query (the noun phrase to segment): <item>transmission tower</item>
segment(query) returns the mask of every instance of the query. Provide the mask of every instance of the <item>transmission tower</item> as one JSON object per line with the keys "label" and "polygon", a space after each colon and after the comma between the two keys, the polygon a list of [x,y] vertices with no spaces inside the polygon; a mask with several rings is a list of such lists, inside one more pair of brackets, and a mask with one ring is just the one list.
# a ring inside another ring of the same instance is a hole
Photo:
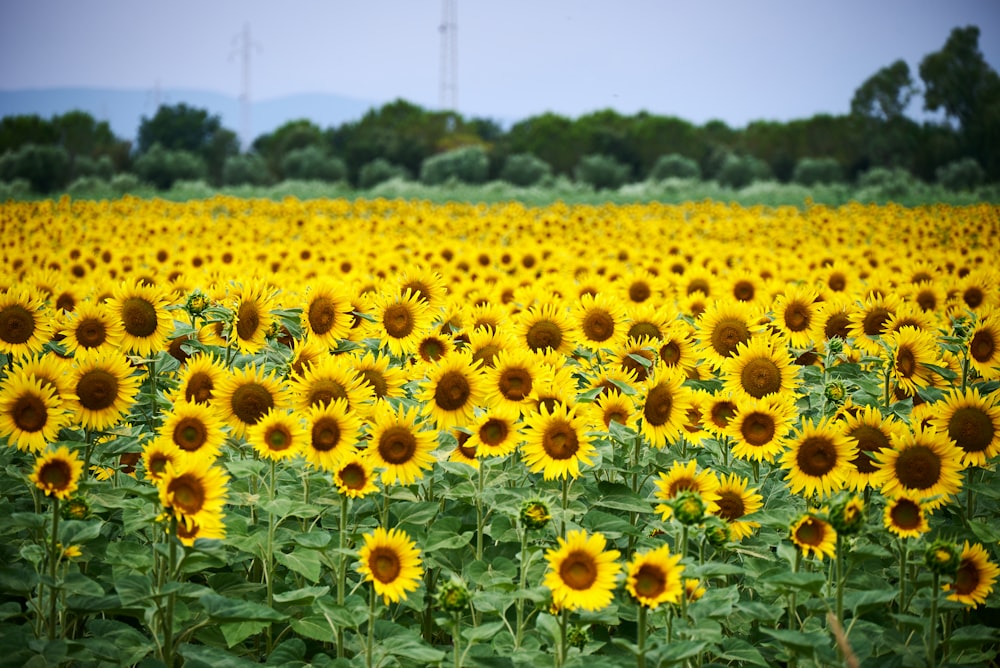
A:
{"label": "transmission tower", "polygon": [[457,80],[458,57],[457,48],[457,0],[442,0],[442,18],[439,30],[441,36],[439,104],[442,109],[457,111],[458,85]]}
{"label": "transmission tower", "polygon": [[252,41],[250,34],[250,28],[249,23],[245,23],[242,32],[233,38],[234,48],[230,55],[230,60],[237,55],[241,58],[242,66],[240,102],[241,114],[241,133],[243,149],[246,150],[250,145],[252,138],[252,130],[251,73],[251,56],[254,49],[260,50],[260,45]]}

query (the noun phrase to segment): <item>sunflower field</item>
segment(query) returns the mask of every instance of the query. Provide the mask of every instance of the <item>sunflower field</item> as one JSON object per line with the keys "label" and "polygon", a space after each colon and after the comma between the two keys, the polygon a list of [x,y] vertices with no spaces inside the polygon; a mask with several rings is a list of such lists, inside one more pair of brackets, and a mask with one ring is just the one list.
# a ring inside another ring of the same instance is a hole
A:
{"label": "sunflower field", "polygon": [[994,205],[749,207],[713,202],[535,206],[372,199],[269,200],[216,196],[185,203],[129,197],[107,201],[56,200],[0,204],[0,664],[22,666],[823,666],[996,665],[1000,633],[1000,476],[1000,208]]}

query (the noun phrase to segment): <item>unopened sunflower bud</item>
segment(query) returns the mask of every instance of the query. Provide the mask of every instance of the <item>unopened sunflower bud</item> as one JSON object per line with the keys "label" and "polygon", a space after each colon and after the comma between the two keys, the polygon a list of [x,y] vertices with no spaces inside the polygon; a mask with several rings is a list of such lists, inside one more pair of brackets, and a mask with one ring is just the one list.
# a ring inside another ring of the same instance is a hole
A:
{"label": "unopened sunflower bud", "polygon": [[843,351],[844,347],[844,343],[843,339],[837,336],[829,338],[826,344],[829,354],[834,355],[840,355]]}
{"label": "unopened sunflower bud", "polygon": [[705,534],[709,544],[718,549],[724,547],[730,540],[730,532],[728,523],[717,516],[713,515],[709,515],[706,519],[705,524]]}
{"label": "unopened sunflower bud", "polygon": [[838,381],[834,381],[825,386],[824,391],[826,399],[835,404],[840,404],[845,400],[847,395],[846,388],[842,382]]}
{"label": "unopened sunflower bud", "polygon": [[207,309],[210,304],[209,298],[199,289],[195,289],[187,298],[185,305],[185,309],[192,315],[200,315]]}
{"label": "unopened sunflower bud", "polygon": [[863,527],[865,519],[864,504],[861,499],[853,497],[848,497],[833,504],[829,514],[829,521],[838,534],[845,536],[858,533]]}
{"label": "unopened sunflower bud", "polygon": [[567,643],[571,646],[575,647],[579,649],[583,649],[591,639],[589,628],[577,625],[575,625],[567,630]]}
{"label": "unopened sunflower bud", "polygon": [[928,568],[935,574],[952,577],[957,573],[961,560],[961,551],[958,545],[950,541],[939,539],[932,542],[925,552],[925,562]]}
{"label": "unopened sunflower bud", "polygon": [[533,530],[539,530],[544,528],[551,520],[551,516],[547,505],[542,500],[526,500],[522,505],[520,509],[519,517],[522,524],[526,529]]}
{"label": "unopened sunflower bud", "polygon": [[89,504],[83,496],[73,496],[65,501],[60,508],[60,513],[63,519],[70,520],[84,520],[88,518],[91,512]]}
{"label": "unopened sunflower bud", "polygon": [[468,589],[463,582],[456,579],[452,579],[442,585],[437,594],[437,603],[439,608],[448,612],[460,612],[467,608],[471,600],[471,596]]}
{"label": "unopened sunflower bud", "polygon": [[705,504],[700,494],[689,490],[678,493],[673,500],[672,504],[674,515],[680,523],[687,525],[692,525],[697,524],[702,521],[705,513]]}

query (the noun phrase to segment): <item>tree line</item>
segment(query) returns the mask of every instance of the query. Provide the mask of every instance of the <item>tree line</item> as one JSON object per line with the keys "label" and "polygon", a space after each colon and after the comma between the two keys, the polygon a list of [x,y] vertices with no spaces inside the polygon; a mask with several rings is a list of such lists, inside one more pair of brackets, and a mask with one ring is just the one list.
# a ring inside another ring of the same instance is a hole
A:
{"label": "tree line", "polygon": [[[358,120],[323,129],[307,119],[295,120],[256,138],[247,151],[241,151],[237,135],[208,111],[181,104],[160,107],[152,117],[142,117],[135,144],[114,136],[108,125],[79,110],[45,120],[33,115],[0,118],[0,181],[26,180],[37,193],[57,192],[78,178],[113,179],[126,175],[164,189],[179,180],[203,180],[214,186],[248,184],[263,185],[289,179],[343,181],[364,189],[392,177],[415,178],[433,184],[452,178],[473,183],[502,179],[520,186],[563,175],[601,187],[615,187],[631,181],[668,178],[713,179],[738,188],[754,180],[806,183],[852,181],[875,167],[903,170],[927,182],[950,179],[960,186],[1000,181],[1000,76],[982,57],[977,26],[954,28],[941,50],[926,55],[919,64],[918,81],[902,59],[879,69],[856,89],[847,115],[822,114],[788,122],[756,121],[735,129],[718,120],[696,125],[679,118],[642,112],[626,116],[608,108],[572,119],[552,112],[533,116],[505,128],[489,118],[467,118],[453,111],[428,110],[400,98],[370,111]],[[919,122],[905,114],[912,101],[922,95],[924,110],[938,113],[938,119]]]}

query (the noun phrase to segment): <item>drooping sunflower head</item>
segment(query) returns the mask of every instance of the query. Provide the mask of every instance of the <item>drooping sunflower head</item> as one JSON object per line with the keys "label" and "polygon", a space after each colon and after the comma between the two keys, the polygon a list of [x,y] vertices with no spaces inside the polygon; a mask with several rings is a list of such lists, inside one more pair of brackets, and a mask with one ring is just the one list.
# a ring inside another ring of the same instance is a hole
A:
{"label": "drooping sunflower head", "polygon": [[812,513],[806,513],[794,522],[790,530],[790,536],[792,541],[800,550],[804,556],[814,555],[822,560],[824,556],[834,558],[836,550],[836,532],[829,522]]}
{"label": "drooping sunflower head", "polygon": [[992,592],[1000,570],[989,558],[989,555],[982,544],[965,541],[960,556],[960,562],[952,583],[945,584],[943,588],[948,594],[948,600],[960,602],[967,606],[976,607],[985,603],[988,597]]}
{"label": "drooping sunflower head", "polygon": [[617,562],[620,551],[605,549],[607,542],[603,535],[596,532],[590,535],[584,530],[569,531],[566,538],[558,537],[558,547],[547,551],[548,570],[543,583],[552,592],[553,602],[557,607],[572,610],[581,609],[595,611],[605,608],[613,599],[617,576],[622,568]]}
{"label": "drooping sunflower head", "polygon": [[671,555],[667,544],[658,548],[643,552],[638,552],[628,564],[626,574],[626,588],[629,593],[638,603],[651,609],[655,609],[662,603],[674,603],[678,601],[684,590],[681,579],[685,567],[680,562],[681,554]]}
{"label": "drooping sunflower head", "polygon": [[66,446],[61,447],[38,454],[30,479],[35,486],[45,494],[63,500],[68,498],[77,490],[79,479],[83,470],[83,462],[75,452],[71,452]]}
{"label": "drooping sunflower head", "polygon": [[364,544],[359,551],[359,562],[357,569],[366,581],[372,582],[376,595],[381,595],[386,604],[406,599],[409,592],[416,591],[420,586],[423,569],[419,551],[414,541],[404,531],[397,529],[386,530],[379,526],[372,532],[363,535]]}

